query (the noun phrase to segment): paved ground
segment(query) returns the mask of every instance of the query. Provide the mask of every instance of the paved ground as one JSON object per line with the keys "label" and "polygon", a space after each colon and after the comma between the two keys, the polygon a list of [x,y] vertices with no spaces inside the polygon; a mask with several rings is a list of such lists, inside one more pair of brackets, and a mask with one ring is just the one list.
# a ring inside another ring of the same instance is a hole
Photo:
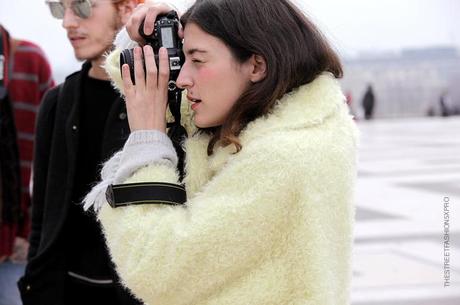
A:
{"label": "paved ground", "polygon": [[[460,117],[454,118],[421,118],[417,119],[361,121],[357,123],[361,132],[360,158],[357,189],[357,209],[356,236],[354,257],[352,301],[353,305],[439,305],[460,304],[460,122]],[[445,269],[450,271],[449,287],[445,287]],[[444,238],[449,239],[449,247],[444,252]],[[445,258],[449,259],[449,266],[444,267]]]}

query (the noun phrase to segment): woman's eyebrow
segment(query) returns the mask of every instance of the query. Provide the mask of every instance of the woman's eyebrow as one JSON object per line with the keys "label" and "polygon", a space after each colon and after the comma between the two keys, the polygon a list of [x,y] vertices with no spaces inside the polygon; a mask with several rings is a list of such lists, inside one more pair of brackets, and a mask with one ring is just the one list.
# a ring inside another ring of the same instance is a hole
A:
{"label": "woman's eyebrow", "polygon": [[202,49],[197,48],[193,48],[191,49],[185,50],[186,54],[189,55],[193,55],[193,54],[198,52],[199,53],[207,53],[207,51]]}

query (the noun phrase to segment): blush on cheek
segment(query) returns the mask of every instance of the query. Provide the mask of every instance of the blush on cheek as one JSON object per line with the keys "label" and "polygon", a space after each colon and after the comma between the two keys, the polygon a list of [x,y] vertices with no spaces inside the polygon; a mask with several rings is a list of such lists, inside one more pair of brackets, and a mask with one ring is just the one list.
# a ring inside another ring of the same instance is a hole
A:
{"label": "blush on cheek", "polygon": [[199,78],[204,81],[208,82],[210,80],[214,79],[223,73],[216,70],[217,69],[203,67],[199,72]]}

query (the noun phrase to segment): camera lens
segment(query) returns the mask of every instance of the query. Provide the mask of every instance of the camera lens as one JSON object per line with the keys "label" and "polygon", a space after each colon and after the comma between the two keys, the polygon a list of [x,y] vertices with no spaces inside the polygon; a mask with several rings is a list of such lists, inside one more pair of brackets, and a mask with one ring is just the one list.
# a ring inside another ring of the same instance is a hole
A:
{"label": "camera lens", "polygon": [[134,71],[134,56],[133,49],[124,49],[120,54],[120,71],[124,64],[128,64],[130,71],[130,75],[132,83],[135,84]]}

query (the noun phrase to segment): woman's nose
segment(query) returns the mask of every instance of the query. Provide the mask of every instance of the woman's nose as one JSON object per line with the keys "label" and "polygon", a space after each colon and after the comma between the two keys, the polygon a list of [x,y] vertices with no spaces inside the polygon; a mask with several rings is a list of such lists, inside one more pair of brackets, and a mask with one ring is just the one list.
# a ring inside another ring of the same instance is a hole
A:
{"label": "woman's nose", "polygon": [[193,82],[191,77],[189,73],[187,65],[184,63],[176,81],[177,86],[182,89],[187,89],[193,86]]}

